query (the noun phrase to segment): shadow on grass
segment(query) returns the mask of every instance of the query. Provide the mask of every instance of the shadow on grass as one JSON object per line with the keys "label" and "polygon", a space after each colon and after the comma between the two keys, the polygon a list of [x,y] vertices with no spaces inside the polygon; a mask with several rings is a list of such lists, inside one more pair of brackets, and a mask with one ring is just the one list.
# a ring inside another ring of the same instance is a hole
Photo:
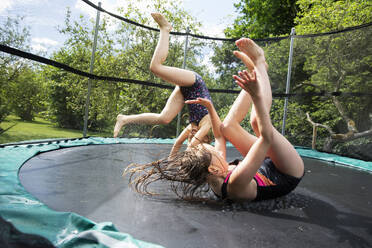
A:
{"label": "shadow on grass", "polygon": [[5,129],[1,129],[0,127],[0,135],[4,133],[12,128],[18,124],[19,123],[13,123],[12,125]]}

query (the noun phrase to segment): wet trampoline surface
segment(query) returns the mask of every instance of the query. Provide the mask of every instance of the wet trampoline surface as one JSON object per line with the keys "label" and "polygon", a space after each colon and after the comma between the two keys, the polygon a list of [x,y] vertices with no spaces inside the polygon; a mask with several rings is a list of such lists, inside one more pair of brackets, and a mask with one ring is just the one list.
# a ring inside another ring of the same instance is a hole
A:
{"label": "wet trampoline surface", "polygon": [[[135,238],[169,247],[310,247],[372,247],[372,174],[345,167],[337,166],[317,160],[304,158],[306,174],[297,189],[287,196],[273,200],[254,203],[236,203],[229,205],[190,203],[179,200],[168,190],[167,183],[159,183],[154,186],[155,192],[163,192],[162,197],[145,197],[133,191],[128,185],[128,177],[122,177],[122,173],[128,164],[133,162],[140,163],[150,162],[166,156],[172,145],[160,144],[117,144],[115,145],[95,145],[67,148],[41,154],[31,159],[22,166],[19,173],[20,182],[30,193],[54,210],[78,213],[96,222],[113,222],[119,231],[131,234]],[[227,154],[229,160],[240,157],[239,153],[230,147]]]}

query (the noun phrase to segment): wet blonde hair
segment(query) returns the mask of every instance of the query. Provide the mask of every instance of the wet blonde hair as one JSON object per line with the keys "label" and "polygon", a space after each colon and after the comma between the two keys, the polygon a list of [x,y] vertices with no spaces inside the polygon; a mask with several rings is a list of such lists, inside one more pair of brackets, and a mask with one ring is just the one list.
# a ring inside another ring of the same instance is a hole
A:
{"label": "wet blonde hair", "polygon": [[124,175],[129,175],[129,181],[132,186],[138,193],[146,195],[152,195],[156,194],[149,190],[148,186],[156,181],[165,180],[169,181],[171,185],[171,189],[182,199],[191,200],[196,199],[200,199],[203,192],[209,191],[209,187],[207,183],[207,178],[210,174],[208,168],[211,162],[211,153],[204,149],[191,148],[183,152],[178,153],[170,158],[166,158],[153,162],[141,165],[133,163],[127,167],[123,174]]}

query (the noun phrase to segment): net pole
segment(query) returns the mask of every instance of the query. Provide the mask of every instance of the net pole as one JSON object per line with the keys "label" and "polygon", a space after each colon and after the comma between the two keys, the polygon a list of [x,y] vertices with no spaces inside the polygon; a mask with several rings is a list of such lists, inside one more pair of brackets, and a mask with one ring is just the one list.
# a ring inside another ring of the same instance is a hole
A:
{"label": "net pole", "polygon": [[[190,31],[189,27],[187,27],[186,32],[186,38],[184,50],[184,58],[182,68],[185,69],[186,67],[187,52],[188,48],[188,35]],[[177,122],[176,137],[178,137],[180,133],[180,129],[181,115],[181,111],[180,111],[177,116]]]}
{"label": "net pole", "polygon": [[[286,94],[289,94],[290,88],[290,83],[292,67],[293,51],[293,47],[295,31],[295,28],[293,28],[292,27],[290,37],[291,35],[290,43],[290,47],[288,63],[287,77],[286,84]],[[288,104],[288,97],[285,97],[283,117],[282,126],[282,130],[281,132],[284,137],[285,134],[285,130],[287,114]]]}
{"label": "net pole", "polygon": [[[90,65],[90,74],[94,73],[93,72],[94,66],[95,55],[97,44],[97,40],[99,28],[100,14],[100,10],[97,10],[96,21],[96,23],[94,33],[94,38],[92,50]],[[83,137],[86,137],[87,135],[87,126],[89,114],[90,99],[91,91],[91,78],[89,78],[88,81],[88,87],[86,100],[85,111],[84,120]],[[101,8],[101,2],[98,3],[99,8]]]}

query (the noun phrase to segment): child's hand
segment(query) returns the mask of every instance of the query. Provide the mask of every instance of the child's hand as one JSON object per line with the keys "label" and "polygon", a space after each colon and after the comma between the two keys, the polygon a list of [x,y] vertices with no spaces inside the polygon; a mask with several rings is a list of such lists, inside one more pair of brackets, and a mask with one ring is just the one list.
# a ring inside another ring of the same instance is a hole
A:
{"label": "child's hand", "polygon": [[241,71],[243,72],[238,72],[239,76],[235,75],[233,75],[233,77],[238,85],[243,89],[248,92],[251,96],[254,96],[258,94],[259,90],[259,85],[257,81],[257,78],[255,70],[254,70],[251,72],[249,72],[245,70]]}
{"label": "child's hand", "polygon": [[211,101],[209,99],[201,98],[196,98],[198,99],[190,100],[185,101],[186,104],[199,104],[204,106],[208,108],[209,107],[212,105]]}

